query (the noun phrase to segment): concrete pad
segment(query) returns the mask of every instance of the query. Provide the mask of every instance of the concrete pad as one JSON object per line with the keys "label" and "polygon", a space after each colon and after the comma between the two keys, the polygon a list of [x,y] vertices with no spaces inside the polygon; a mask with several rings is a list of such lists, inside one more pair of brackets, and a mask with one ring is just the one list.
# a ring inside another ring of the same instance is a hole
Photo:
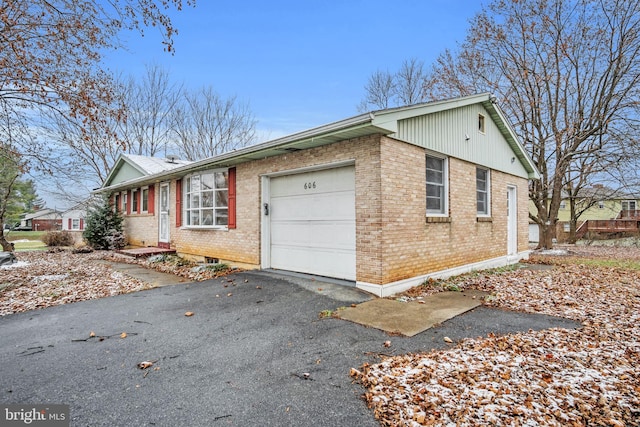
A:
{"label": "concrete pad", "polygon": [[442,292],[426,297],[419,301],[404,302],[388,299],[376,299],[359,304],[355,306],[342,309],[337,312],[337,317],[346,320],[383,330],[390,333],[397,333],[411,337],[449,319],[466,312],[481,305],[484,298],[489,293],[473,290],[459,292]]}

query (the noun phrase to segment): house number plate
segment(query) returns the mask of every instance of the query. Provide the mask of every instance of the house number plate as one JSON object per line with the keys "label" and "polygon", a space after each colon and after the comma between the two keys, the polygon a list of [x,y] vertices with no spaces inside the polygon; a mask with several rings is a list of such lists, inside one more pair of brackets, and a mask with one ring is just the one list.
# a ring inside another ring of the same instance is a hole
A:
{"label": "house number plate", "polygon": [[312,182],[307,182],[304,184],[304,188],[305,190],[310,189],[315,189],[316,187],[316,182],[314,181]]}

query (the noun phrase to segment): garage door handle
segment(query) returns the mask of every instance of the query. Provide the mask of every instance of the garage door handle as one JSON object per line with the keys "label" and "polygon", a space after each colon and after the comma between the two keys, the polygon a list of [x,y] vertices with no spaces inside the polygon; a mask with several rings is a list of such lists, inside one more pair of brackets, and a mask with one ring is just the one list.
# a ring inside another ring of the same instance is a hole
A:
{"label": "garage door handle", "polygon": [[264,206],[264,215],[267,216],[269,215],[269,205],[268,203],[264,203],[263,208]]}

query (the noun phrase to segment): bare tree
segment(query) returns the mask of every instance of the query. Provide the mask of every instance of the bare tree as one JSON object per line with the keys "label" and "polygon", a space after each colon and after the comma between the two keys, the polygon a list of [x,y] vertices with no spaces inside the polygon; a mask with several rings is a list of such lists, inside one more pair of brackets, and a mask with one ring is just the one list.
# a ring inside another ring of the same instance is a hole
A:
{"label": "bare tree", "polygon": [[[50,171],[57,166],[56,158],[42,148],[47,145],[39,140],[40,111],[47,110],[51,113],[77,120],[86,130],[93,124],[122,118],[122,109],[113,110],[102,108],[113,101],[113,79],[101,66],[102,55],[108,50],[123,46],[117,35],[123,30],[143,30],[148,26],[154,26],[163,36],[163,43],[167,51],[173,51],[173,37],[176,31],[167,12],[168,8],[182,9],[183,0],[112,0],[105,2],[86,0],[4,0],[0,6],[0,99],[5,117],[19,117],[24,137],[14,138],[16,127],[0,129],[1,150],[4,157],[17,156],[17,162],[25,168],[31,166]],[[186,5],[195,5],[194,0],[185,0]]]}
{"label": "bare tree", "polygon": [[124,85],[124,102],[126,106],[126,120],[121,123],[119,134],[125,142],[128,151],[134,154],[153,156],[159,154],[166,154],[165,149],[169,142],[170,120],[173,111],[182,94],[182,86],[172,81],[168,71],[157,65],[147,65],[145,74],[141,80],[137,80],[132,76]]}
{"label": "bare tree", "polygon": [[378,70],[370,76],[365,87],[365,97],[358,106],[358,110],[362,112],[368,111],[372,108],[377,109],[385,109],[398,106],[410,105],[425,101],[425,98],[423,89],[425,76],[424,67],[424,63],[416,58],[411,58],[403,61],[398,71],[394,73]]}
{"label": "bare tree", "polygon": [[395,94],[395,80],[394,75],[387,71],[376,70],[369,78],[365,88],[366,95],[358,107],[359,111],[364,112],[369,111],[372,107],[376,109],[387,109],[392,105]]}
{"label": "bare tree", "polygon": [[174,110],[172,129],[177,139],[176,143],[182,155],[188,160],[196,160],[216,155],[245,146],[255,141],[255,129],[256,121],[247,104],[239,102],[235,96],[225,99],[210,87],[205,87],[198,91],[185,94],[183,103]]}
{"label": "bare tree", "polygon": [[424,79],[424,63],[415,58],[411,58],[404,61],[401,66],[395,77],[395,92],[399,105],[411,105],[424,101],[423,91]]}
{"label": "bare tree", "polygon": [[[569,178],[568,171],[589,156],[605,156],[614,151],[606,148],[619,142],[618,136],[636,134],[640,92],[640,3],[623,0],[528,0],[520,1],[494,0],[472,20],[467,38],[457,53],[447,52],[440,56],[425,86],[426,94],[430,99],[489,91],[499,96],[517,131],[542,175],[540,180],[533,181],[530,187],[530,196],[538,213],[530,216],[540,227],[541,247],[552,247],[563,188]],[[591,173],[587,167],[581,174]]]}

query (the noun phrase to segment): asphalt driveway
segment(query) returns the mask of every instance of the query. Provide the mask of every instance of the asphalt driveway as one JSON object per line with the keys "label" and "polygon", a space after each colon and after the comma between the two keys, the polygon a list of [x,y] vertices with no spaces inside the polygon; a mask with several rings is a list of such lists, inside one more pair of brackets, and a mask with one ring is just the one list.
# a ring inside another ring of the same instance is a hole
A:
{"label": "asphalt driveway", "polygon": [[[350,368],[380,360],[380,356],[422,351],[445,347],[444,335],[454,339],[553,327],[577,327],[574,322],[546,316],[524,314],[480,307],[410,338],[390,335],[382,331],[334,318],[319,319],[319,312],[361,301],[361,295],[344,293],[337,300],[326,291],[334,285],[308,280],[274,276],[261,272],[242,272],[222,279],[163,287],[141,292],[0,317],[0,403],[69,404],[73,426],[379,426],[360,396],[364,390],[349,377]],[[143,370],[137,366],[142,361],[153,361],[153,366]],[[388,349],[382,345],[387,339],[393,344]]]}

